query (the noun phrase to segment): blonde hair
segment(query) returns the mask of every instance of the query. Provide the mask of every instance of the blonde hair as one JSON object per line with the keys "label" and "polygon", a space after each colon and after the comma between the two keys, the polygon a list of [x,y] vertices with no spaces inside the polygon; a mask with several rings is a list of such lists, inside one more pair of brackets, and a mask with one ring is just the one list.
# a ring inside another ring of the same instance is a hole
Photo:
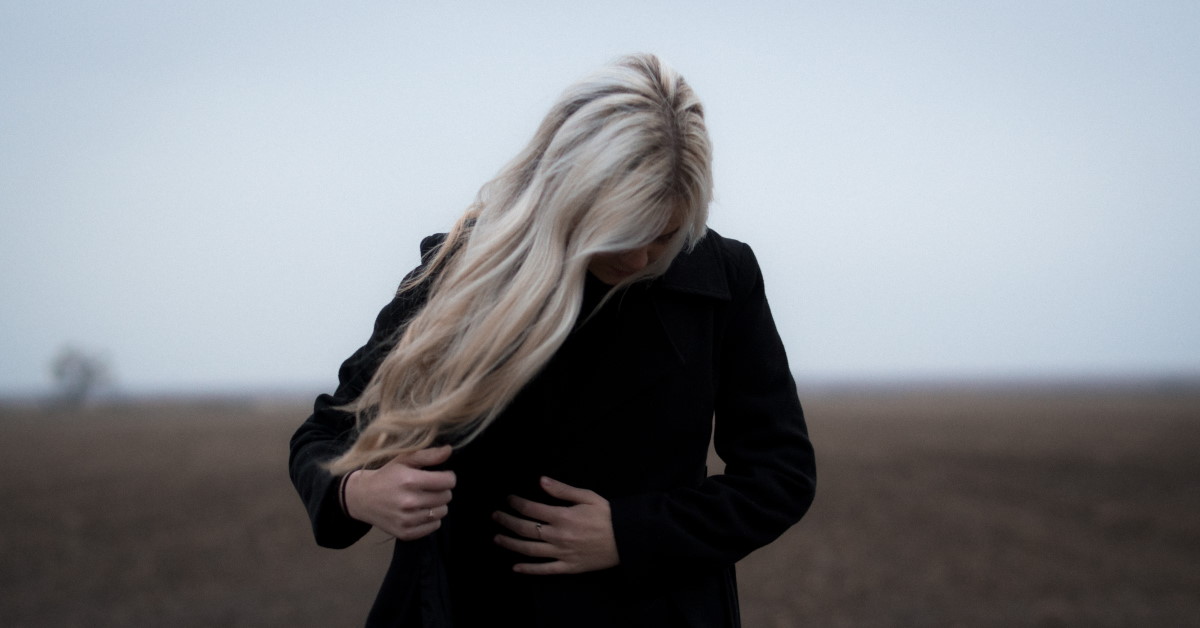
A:
{"label": "blonde hair", "polygon": [[652,54],[630,55],[567,89],[542,122],[530,144],[483,188],[421,273],[400,286],[402,292],[430,281],[429,300],[404,328],[359,398],[344,408],[358,417],[359,434],[352,446],[328,466],[334,473],[380,465],[398,455],[445,441],[463,446],[483,431],[560,348],[580,314],[584,282],[590,260],[597,254],[625,251],[649,245],[679,211],[684,221],[663,257],[621,285],[664,272],[679,251],[693,246],[705,233],[711,190],[711,151],[700,102],[683,79]]}

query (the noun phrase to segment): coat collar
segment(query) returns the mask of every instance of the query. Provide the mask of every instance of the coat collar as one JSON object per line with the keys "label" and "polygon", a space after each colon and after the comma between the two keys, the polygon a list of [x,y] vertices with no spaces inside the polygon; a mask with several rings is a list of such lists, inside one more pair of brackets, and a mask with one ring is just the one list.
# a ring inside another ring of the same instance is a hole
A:
{"label": "coat collar", "polygon": [[724,300],[731,300],[731,294],[723,264],[722,250],[719,244],[721,236],[710,229],[696,244],[692,251],[680,253],[665,273],[657,279],[653,283],[665,289]]}

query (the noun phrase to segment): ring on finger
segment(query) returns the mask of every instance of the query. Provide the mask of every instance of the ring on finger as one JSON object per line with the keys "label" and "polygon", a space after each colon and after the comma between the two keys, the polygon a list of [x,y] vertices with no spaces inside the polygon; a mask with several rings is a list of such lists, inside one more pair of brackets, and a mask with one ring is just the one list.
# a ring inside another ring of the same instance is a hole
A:
{"label": "ring on finger", "polygon": [[433,508],[432,508],[428,511],[427,515],[429,519],[434,519],[435,517],[435,513]]}
{"label": "ring on finger", "polygon": [[542,525],[541,523],[537,523],[536,525],[535,523],[535,529],[539,540],[544,540],[542,536]]}

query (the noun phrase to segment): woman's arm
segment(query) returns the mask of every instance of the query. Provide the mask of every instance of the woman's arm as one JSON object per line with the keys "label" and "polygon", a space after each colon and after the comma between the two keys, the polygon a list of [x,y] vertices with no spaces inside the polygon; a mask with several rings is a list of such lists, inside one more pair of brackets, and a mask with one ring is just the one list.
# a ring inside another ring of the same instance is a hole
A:
{"label": "woman's arm", "polygon": [[343,475],[334,476],[322,465],[339,456],[352,444],[356,429],[355,416],[337,408],[351,402],[359,396],[390,346],[390,339],[413,304],[403,297],[397,297],[382,310],[377,318],[374,330],[368,342],[343,363],[339,371],[339,386],[334,394],[322,394],[315,400],[313,412],[294,434],[290,444],[289,470],[292,481],[308,511],[317,543],[323,547],[340,548],[348,547],[368,532],[371,525],[350,517],[341,504]]}
{"label": "woman's arm", "polygon": [[[331,475],[322,465],[342,454],[352,443],[356,433],[356,421],[352,414],[336,409],[357,399],[390,349],[399,330],[426,301],[428,286],[422,285],[398,294],[377,316],[373,331],[368,341],[344,362],[339,370],[339,384],[334,394],[322,394],[315,401],[313,413],[293,435],[290,445],[289,468],[290,477],[308,511],[317,543],[322,546],[334,548],[348,547],[368,532],[372,525],[348,515],[341,501],[344,477]],[[430,260],[430,253],[443,241],[443,236],[432,236],[421,242],[422,260]],[[412,273],[424,270],[420,267]]]}
{"label": "woman's arm", "polygon": [[725,250],[733,259],[730,281],[734,298],[719,346],[717,361],[714,440],[717,453],[726,464],[725,473],[705,479],[699,486],[614,499],[611,504],[613,524],[622,563],[628,568],[650,570],[733,563],[778,537],[805,514],[815,495],[815,460],[792,375],[765,296],[761,272],[750,248],[740,242]]}

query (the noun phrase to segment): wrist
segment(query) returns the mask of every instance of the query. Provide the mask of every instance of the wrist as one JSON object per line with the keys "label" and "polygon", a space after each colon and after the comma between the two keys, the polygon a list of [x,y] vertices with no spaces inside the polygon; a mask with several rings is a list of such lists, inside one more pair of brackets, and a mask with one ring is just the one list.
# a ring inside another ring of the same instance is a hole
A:
{"label": "wrist", "polygon": [[356,518],[351,514],[350,501],[350,485],[352,478],[361,470],[354,470],[342,477],[340,482],[339,497],[341,507],[344,514],[349,517]]}

